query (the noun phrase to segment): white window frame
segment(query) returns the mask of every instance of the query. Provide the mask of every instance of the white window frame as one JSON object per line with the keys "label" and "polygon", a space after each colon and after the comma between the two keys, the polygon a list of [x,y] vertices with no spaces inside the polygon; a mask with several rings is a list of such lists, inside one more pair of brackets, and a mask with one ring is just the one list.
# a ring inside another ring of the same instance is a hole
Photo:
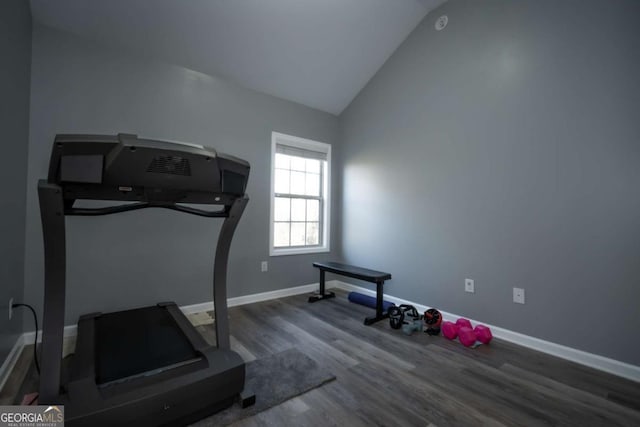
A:
{"label": "white window frame", "polygon": [[[272,132],[271,153],[271,163],[270,167],[271,171],[270,196],[270,211],[269,256],[293,255],[330,252],[330,243],[331,181],[331,145],[326,143],[320,142],[276,132]],[[278,144],[287,145],[293,147],[326,153],[327,157],[322,186],[323,190],[322,217],[322,225],[321,244],[307,247],[274,247],[274,219],[275,197],[275,163],[276,147]]]}

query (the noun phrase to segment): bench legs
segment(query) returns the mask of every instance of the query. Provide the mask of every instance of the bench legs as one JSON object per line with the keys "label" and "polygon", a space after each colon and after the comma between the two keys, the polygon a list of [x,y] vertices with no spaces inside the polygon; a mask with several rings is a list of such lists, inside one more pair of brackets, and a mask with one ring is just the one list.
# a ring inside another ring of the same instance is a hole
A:
{"label": "bench legs", "polygon": [[[383,289],[384,281],[381,282],[376,282],[376,312],[375,316],[366,317],[364,321],[364,325],[370,325],[378,321],[389,318],[388,313],[383,310]],[[335,298],[335,292],[325,292],[325,271],[320,268],[320,274],[319,293],[309,296],[308,301],[309,303],[313,303],[325,299]]]}
{"label": "bench legs", "polygon": [[383,311],[383,288],[384,282],[376,282],[376,315],[372,317],[366,317],[364,321],[364,325],[370,325],[378,321],[385,319],[389,317],[388,313]]}
{"label": "bench legs", "polygon": [[325,299],[334,298],[336,293],[332,292],[325,292],[325,271],[320,269],[320,278],[319,293],[309,296],[308,302],[311,303],[319,301]]}

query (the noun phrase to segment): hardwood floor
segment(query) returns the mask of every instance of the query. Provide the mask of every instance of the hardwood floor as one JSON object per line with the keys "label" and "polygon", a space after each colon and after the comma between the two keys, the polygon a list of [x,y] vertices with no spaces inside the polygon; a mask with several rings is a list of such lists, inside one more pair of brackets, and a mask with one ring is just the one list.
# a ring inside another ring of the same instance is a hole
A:
{"label": "hardwood floor", "polygon": [[[390,328],[387,321],[364,327],[362,320],[372,309],[348,303],[345,292],[337,291],[337,298],[308,305],[304,295],[230,308],[232,347],[247,360],[260,358],[295,346],[335,374],[337,380],[254,416],[237,422],[234,426],[471,426],[481,425],[527,426],[550,425],[575,426],[640,426],[640,384],[496,339],[489,345],[468,350],[458,343],[420,333],[409,336]],[[197,326],[208,340],[214,340],[213,324]],[[27,346],[19,363],[17,370],[27,366],[32,352]],[[35,375],[28,375],[20,393],[32,388]]]}

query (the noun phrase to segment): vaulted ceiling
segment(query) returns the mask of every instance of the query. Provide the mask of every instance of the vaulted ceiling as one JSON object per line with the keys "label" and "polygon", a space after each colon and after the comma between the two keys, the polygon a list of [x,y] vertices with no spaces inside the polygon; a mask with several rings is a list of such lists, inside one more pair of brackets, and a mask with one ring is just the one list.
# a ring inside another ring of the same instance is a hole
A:
{"label": "vaulted ceiling", "polygon": [[32,14],[35,21],[100,43],[150,55],[162,60],[233,81],[240,85],[338,115],[346,107],[393,52],[429,11],[442,4],[446,0],[54,0],[31,0]]}

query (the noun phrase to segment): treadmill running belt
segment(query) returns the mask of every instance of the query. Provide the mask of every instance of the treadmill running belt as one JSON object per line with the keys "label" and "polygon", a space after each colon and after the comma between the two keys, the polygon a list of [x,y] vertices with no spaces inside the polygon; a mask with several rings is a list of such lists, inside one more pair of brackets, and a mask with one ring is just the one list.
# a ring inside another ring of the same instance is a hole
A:
{"label": "treadmill running belt", "polygon": [[95,319],[96,355],[96,383],[99,385],[121,380],[187,362],[200,358],[199,354],[194,349],[168,311],[163,307],[154,306],[103,315]]}

